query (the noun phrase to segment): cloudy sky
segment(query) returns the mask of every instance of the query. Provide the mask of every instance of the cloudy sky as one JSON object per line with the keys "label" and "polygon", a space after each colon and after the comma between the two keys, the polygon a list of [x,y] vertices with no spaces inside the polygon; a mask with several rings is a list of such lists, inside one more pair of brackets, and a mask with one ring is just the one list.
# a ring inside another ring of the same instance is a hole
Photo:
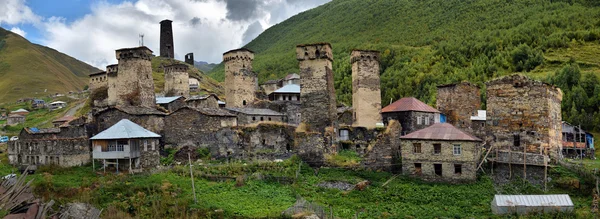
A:
{"label": "cloudy sky", "polygon": [[331,0],[0,0],[0,26],[23,36],[32,42],[48,46],[102,69],[107,65],[116,63],[114,49],[139,46],[139,34],[144,34],[144,44],[154,51],[155,55],[159,53],[160,21],[166,19],[173,20],[175,58],[182,60],[185,54],[193,51],[196,61],[221,62],[223,52],[243,46],[269,27],[303,11],[322,5]]}

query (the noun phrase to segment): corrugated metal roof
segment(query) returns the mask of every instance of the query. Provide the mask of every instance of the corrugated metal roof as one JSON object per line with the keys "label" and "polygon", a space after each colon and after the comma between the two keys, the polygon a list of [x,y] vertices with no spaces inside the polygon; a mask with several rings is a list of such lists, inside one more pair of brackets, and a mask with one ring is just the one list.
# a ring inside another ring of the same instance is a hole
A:
{"label": "corrugated metal roof", "polygon": [[439,111],[428,105],[413,97],[405,97],[389,105],[382,109],[382,113],[391,112],[413,111],[427,112],[436,113],[440,113]]}
{"label": "corrugated metal roof", "polygon": [[492,202],[495,202],[495,206],[529,206],[533,207],[538,206],[573,206],[573,203],[568,194],[558,194],[554,195],[495,195],[495,196]]}
{"label": "corrugated metal roof", "polygon": [[228,110],[232,111],[249,115],[258,115],[277,116],[283,116],[284,114],[268,109],[250,108],[225,108]]}
{"label": "corrugated metal roof", "polygon": [[56,101],[51,103],[50,104],[50,105],[59,104],[66,104],[66,102],[62,101]]}
{"label": "corrugated metal roof", "polygon": [[468,141],[482,141],[482,140],[467,133],[455,127],[448,123],[437,123],[428,127],[408,134],[399,138],[404,139],[412,139],[433,140],[445,140]]}
{"label": "corrugated metal roof", "polygon": [[290,74],[288,74],[285,78],[285,80],[298,79],[300,79],[300,76],[298,74],[294,73]]}
{"label": "corrugated metal roof", "polygon": [[27,112],[30,112],[26,110],[21,108],[21,109],[16,110],[11,112],[12,113]]}
{"label": "corrugated metal roof", "polygon": [[171,97],[158,97],[154,98],[156,99],[156,104],[167,104],[172,102],[182,97],[180,96],[175,96]]}
{"label": "corrugated metal roof", "polygon": [[109,128],[90,138],[92,140],[98,140],[119,139],[145,138],[160,138],[161,136],[148,130],[147,130],[140,126],[126,119],[123,119],[117,123]]}
{"label": "corrugated metal roof", "polygon": [[220,105],[225,105],[226,103],[226,102],[218,100],[217,103]]}
{"label": "corrugated metal roof", "polygon": [[300,85],[294,84],[290,84],[286,85],[281,88],[280,88],[273,92],[271,93],[296,93],[300,94]]}
{"label": "corrugated metal roof", "polygon": [[477,111],[478,115],[476,116],[471,116],[471,120],[482,121],[486,121],[486,111],[484,110],[479,110]]}

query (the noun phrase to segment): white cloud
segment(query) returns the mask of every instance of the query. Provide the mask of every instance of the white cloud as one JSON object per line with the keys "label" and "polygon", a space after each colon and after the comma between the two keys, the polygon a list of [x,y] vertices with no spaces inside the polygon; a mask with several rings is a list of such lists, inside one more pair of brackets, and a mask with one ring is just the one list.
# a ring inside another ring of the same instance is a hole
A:
{"label": "white cloud", "polygon": [[17,27],[13,27],[10,31],[19,35],[23,37],[26,37],[26,32],[21,29]]}
{"label": "white cloud", "polygon": [[33,13],[31,9],[25,4],[25,0],[2,0],[2,3],[0,3],[0,24],[6,24],[13,25],[23,23],[32,23],[36,24],[36,23],[40,22],[41,18]]}
{"label": "white cloud", "polygon": [[[97,67],[103,69],[106,65],[116,63],[115,49],[138,46],[139,34],[144,34],[144,45],[153,50],[155,55],[159,55],[160,21],[164,19],[169,19],[173,21],[173,26],[175,58],[181,60],[186,53],[193,52],[197,61],[220,62],[222,58],[222,53],[231,49],[239,48],[262,32],[262,28],[267,28],[297,13],[324,3],[331,0],[308,0],[304,1],[296,0],[135,0],[115,4],[102,1],[92,4],[90,13],[72,22],[67,22],[64,18],[56,17],[45,18],[38,27],[43,35],[41,44],[51,47]],[[13,3],[18,3],[18,7],[12,5],[10,10],[22,15],[21,22],[28,20],[32,22],[42,20],[23,4],[23,0],[7,0]],[[8,22],[9,18],[4,20],[0,14],[0,21]],[[14,16],[3,16],[11,18],[11,22],[15,22]],[[250,5],[247,7],[238,7],[243,5]],[[22,8],[17,10],[13,8]]]}

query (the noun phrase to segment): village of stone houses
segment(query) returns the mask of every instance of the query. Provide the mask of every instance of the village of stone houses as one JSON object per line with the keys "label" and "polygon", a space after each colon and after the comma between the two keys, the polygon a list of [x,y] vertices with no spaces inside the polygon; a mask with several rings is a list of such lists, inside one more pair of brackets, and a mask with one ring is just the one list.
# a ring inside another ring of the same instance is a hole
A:
{"label": "village of stone houses", "polygon": [[[435,102],[410,96],[390,100],[383,99],[380,63],[384,52],[367,47],[346,50],[351,71],[351,105],[336,100],[336,92],[333,43],[308,41],[289,49],[293,54],[299,70],[279,79],[262,81],[253,69],[256,54],[247,47],[222,52],[224,81],[206,88],[209,78],[195,68],[194,53],[188,53],[183,61],[175,59],[174,44],[185,46],[185,42],[174,42],[173,35],[179,32],[169,19],[154,25],[160,36],[159,44],[160,51],[153,51],[142,44],[124,48],[114,48],[116,61],[101,71],[90,73],[86,90],[33,96],[23,96],[18,100],[0,104],[3,135],[0,140],[0,214],[5,218],[375,218],[598,218],[600,160],[596,160],[593,131],[565,121],[561,106],[565,94],[559,87],[526,74],[516,72],[496,77],[483,83],[459,80],[446,84],[435,84]],[[24,125],[33,120],[39,120],[36,127]],[[157,81],[155,69],[163,73]]]}

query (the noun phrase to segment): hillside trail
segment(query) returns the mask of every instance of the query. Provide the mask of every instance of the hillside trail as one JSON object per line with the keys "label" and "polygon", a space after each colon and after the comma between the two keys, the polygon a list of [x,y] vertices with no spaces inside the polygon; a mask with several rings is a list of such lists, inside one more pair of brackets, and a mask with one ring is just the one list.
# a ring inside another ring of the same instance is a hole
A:
{"label": "hillside trail", "polygon": [[63,116],[74,116],[77,111],[85,105],[85,101],[82,101],[75,106],[68,110]]}

